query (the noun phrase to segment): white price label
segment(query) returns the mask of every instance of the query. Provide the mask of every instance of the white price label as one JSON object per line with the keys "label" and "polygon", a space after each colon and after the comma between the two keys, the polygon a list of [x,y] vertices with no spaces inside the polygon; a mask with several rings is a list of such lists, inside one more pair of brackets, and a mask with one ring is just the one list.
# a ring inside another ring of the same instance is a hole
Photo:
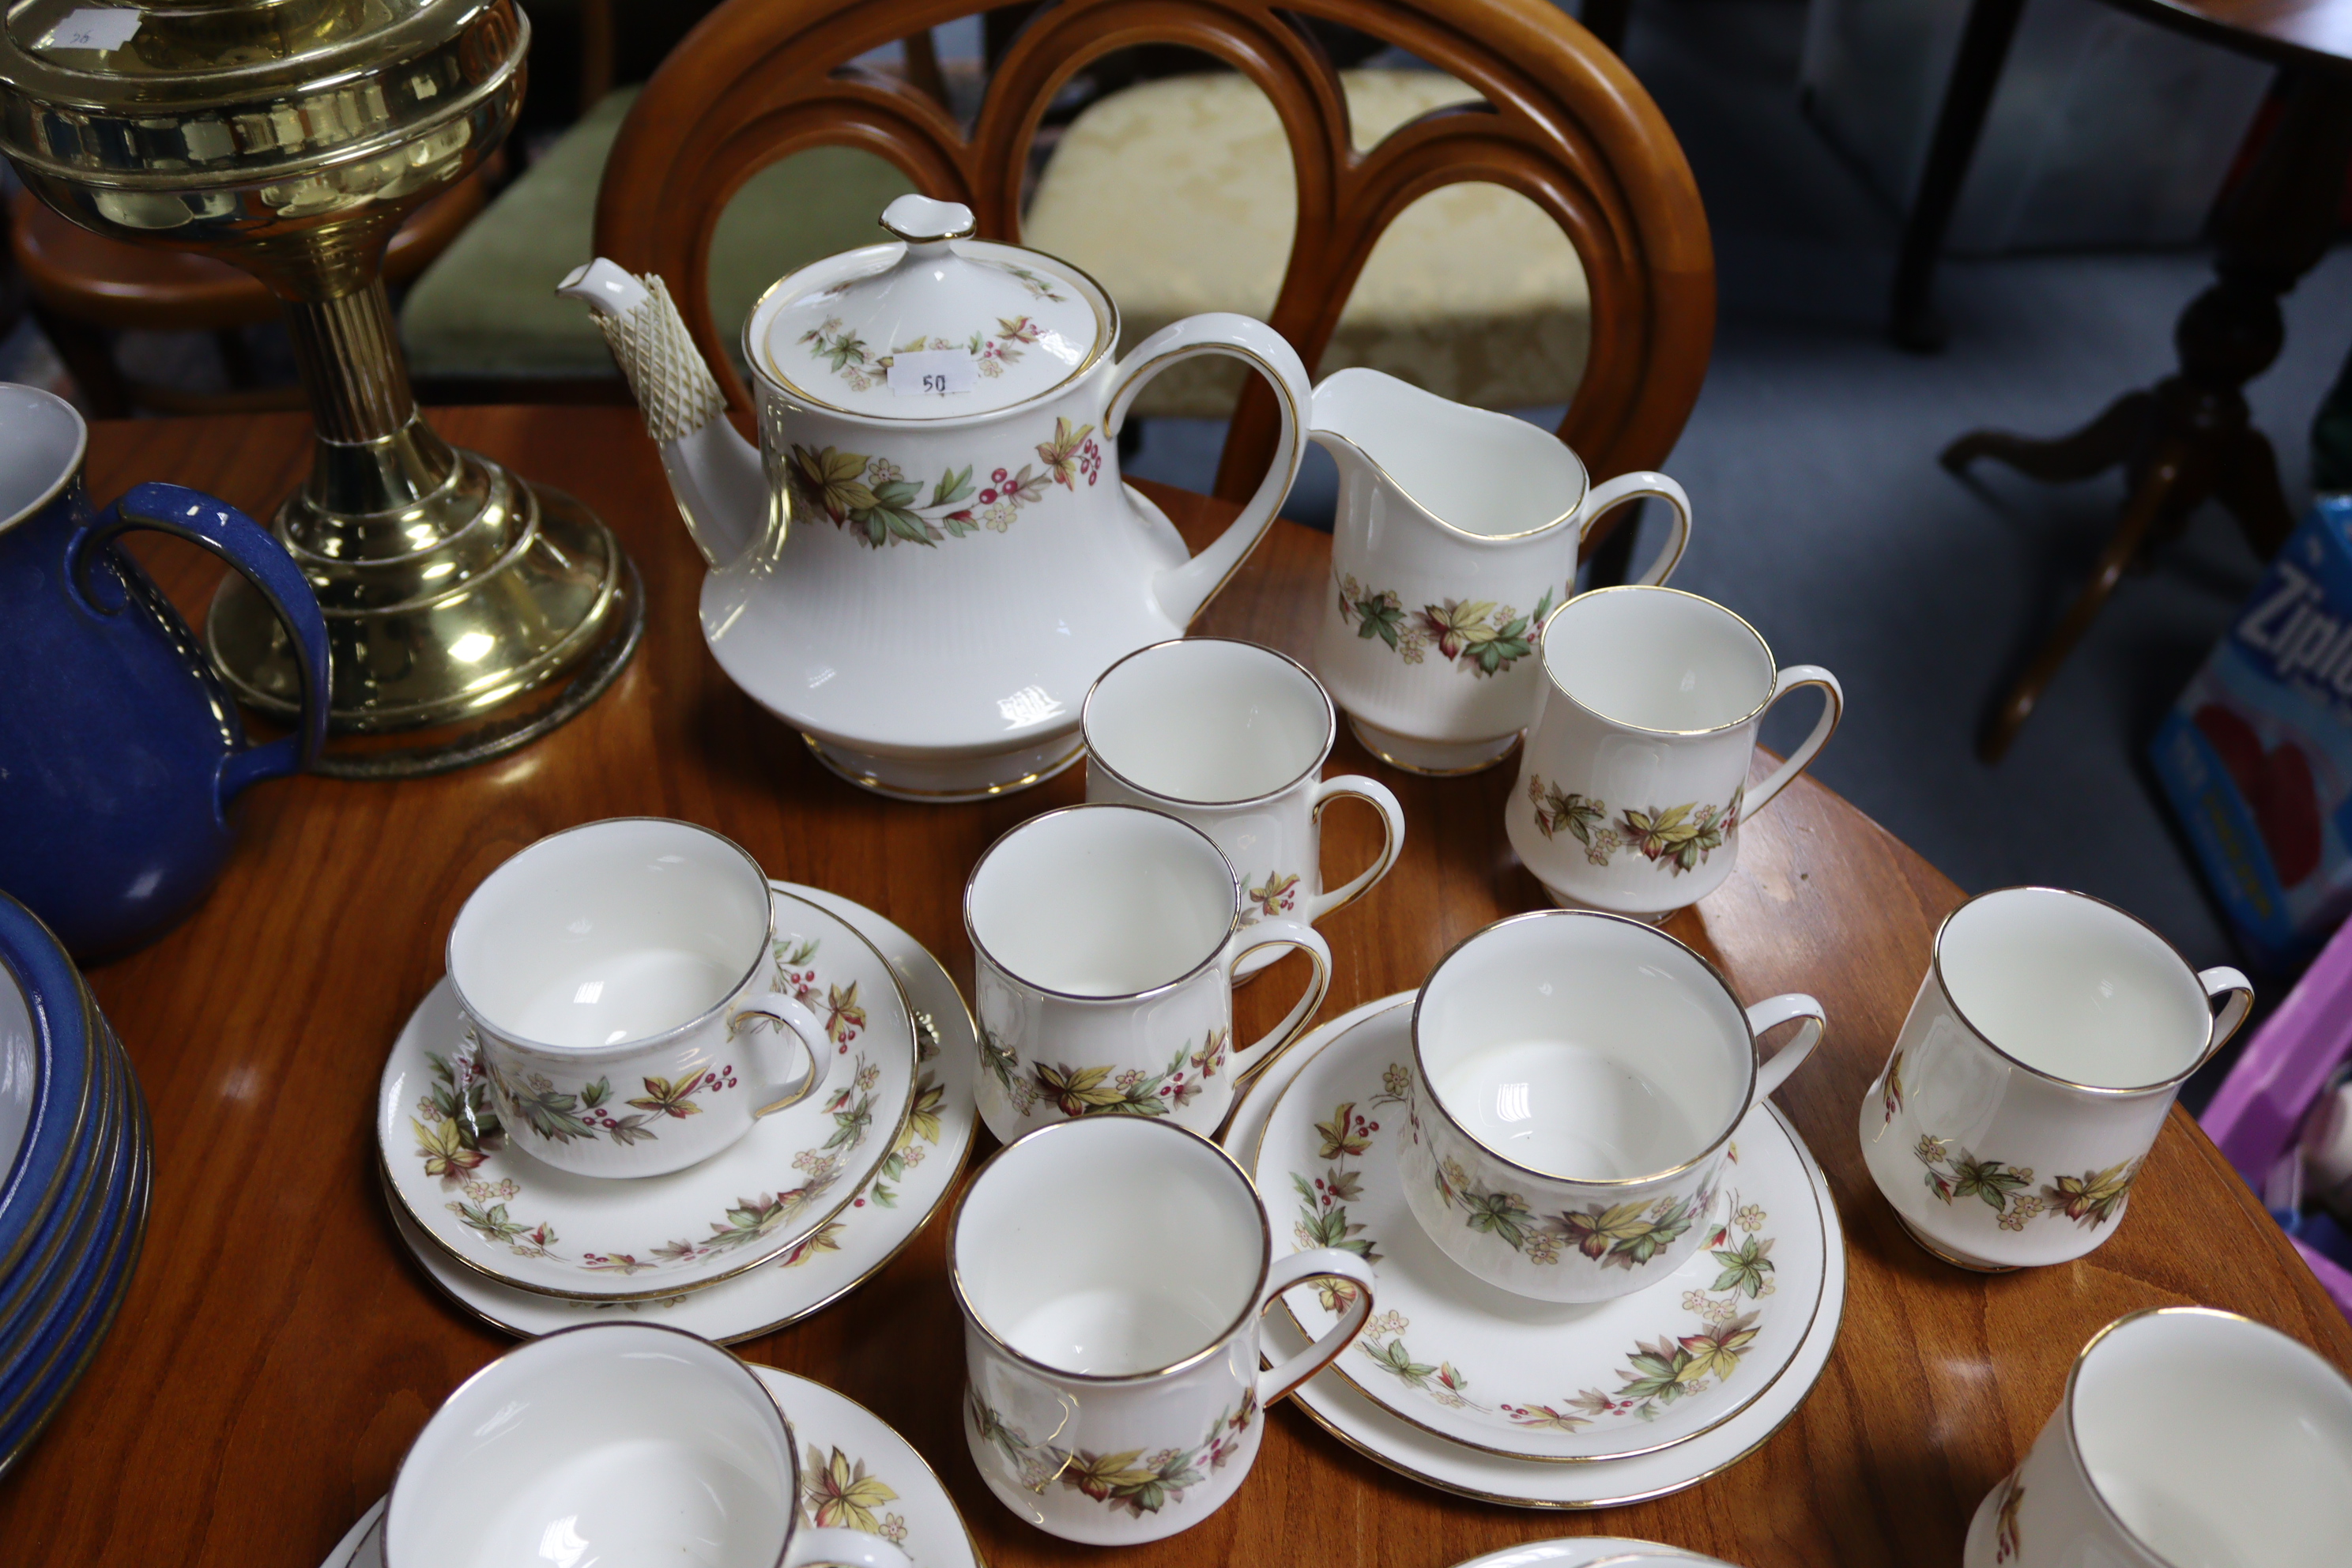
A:
{"label": "white price label", "polygon": [[971,354],[961,348],[898,353],[894,357],[888,372],[888,383],[894,395],[901,396],[940,395],[971,392],[977,385],[977,364]]}
{"label": "white price label", "polygon": [[77,9],[57,25],[38,47],[47,49],[84,49],[108,52],[121,47],[137,33],[142,18],[139,11],[110,7]]}

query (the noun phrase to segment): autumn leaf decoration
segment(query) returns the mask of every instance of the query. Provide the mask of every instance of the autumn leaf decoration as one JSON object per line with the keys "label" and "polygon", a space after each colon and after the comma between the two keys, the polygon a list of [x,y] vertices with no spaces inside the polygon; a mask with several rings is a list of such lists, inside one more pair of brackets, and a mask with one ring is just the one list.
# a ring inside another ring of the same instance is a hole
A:
{"label": "autumn leaf decoration", "polygon": [[1075,491],[1078,458],[1081,447],[1095,427],[1091,424],[1074,427],[1066,417],[1057,416],[1055,433],[1052,441],[1036,445],[1037,454],[1050,472],[1055,482]]}

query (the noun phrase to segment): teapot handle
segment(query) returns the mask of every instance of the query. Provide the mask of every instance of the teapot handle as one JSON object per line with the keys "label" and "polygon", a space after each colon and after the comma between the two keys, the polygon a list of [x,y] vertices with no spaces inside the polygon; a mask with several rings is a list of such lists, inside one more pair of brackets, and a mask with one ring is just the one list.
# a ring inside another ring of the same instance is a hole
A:
{"label": "teapot handle", "polygon": [[1163,610],[1179,627],[1187,626],[1239,567],[1269,527],[1295,479],[1302,456],[1301,437],[1313,392],[1304,364],[1287,341],[1265,323],[1234,312],[1209,312],[1183,319],[1151,335],[1115,369],[1105,426],[1106,435],[1116,439],[1135,397],[1153,375],[1180,360],[1216,353],[1241,359],[1269,381],[1280,412],[1280,429],[1270,470],[1234,521],[1211,545],[1183,565],[1164,570],[1154,580],[1154,590]]}
{"label": "teapot handle", "polygon": [[182,538],[206,549],[247,577],[271,605],[299,648],[300,708],[293,732],[277,741],[239,750],[224,759],[215,776],[216,795],[223,808],[250,784],[301,771],[314,761],[326,738],[330,692],[328,632],[324,617],[309,582],[289,554],[269,532],[241,511],[202,492],[174,484],[151,481],[135,486],[68,543],[66,579],[85,595],[93,555],[129,530],[143,528]]}

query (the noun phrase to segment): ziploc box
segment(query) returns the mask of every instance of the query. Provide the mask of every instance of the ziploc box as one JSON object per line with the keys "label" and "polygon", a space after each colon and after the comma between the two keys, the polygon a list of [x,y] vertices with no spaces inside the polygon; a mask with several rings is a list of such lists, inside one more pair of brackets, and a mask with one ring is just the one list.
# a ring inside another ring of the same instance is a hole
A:
{"label": "ziploc box", "polygon": [[2322,497],[2281,550],[2235,623],[2179,699],[2152,743],[2152,763],[2215,890],[2258,959],[2282,968],[2306,958],[2352,910],[2352,495]]}

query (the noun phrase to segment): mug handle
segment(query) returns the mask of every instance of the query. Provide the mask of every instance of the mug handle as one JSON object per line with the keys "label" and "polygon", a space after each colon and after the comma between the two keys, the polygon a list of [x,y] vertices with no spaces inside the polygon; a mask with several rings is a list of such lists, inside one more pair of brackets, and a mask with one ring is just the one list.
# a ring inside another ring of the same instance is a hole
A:
{"label": "mug handle", "polygon": [[2229,993],[2229,999],[2212,1026],[2209,1045],[2196,1065],[2200,1068],[2231,1039],[2247,1016],[2255,996],[2249,979],[2235,967],[2219,966],[2200,972],[2197,977],[2210,999]]}
{"label": "mug handle", "polygon": [[1761,1100],[1777,1091],[1814,1050],[1825,1034],[1826,1015],[1818,1000],[1804,994],[1785,994],[1765,999],[1747,1009],[1746,1016],[1750,1032],[1759,1037],[1780,1025],[1801,1018],[1808,1021],[1802,1029],[1758,1068],[1756,1099]]}
{"label": "mug handle", "polygon": [[1234,967],[1244,956],[1262,948],[1290,946],[1305,951],[1314,965],[1314,973],[1305,993],[1283,1020],[1255,1043],[1234,1053],[1232,1071],[1237,1089],[1270,1065],[1303,1033],[1309,1019],[1320,1005],[1328,989],[1331,956],[1326,940],[1303,920],[1279,915],[1248,929],[1247,941],[1237,931],[1225,960],[1226,980],[1231,984]]}
{"label": "mug handle", "polygon": [[1358,1286],[1356,1301],[1341,1317],[1340,1321],[1307,1349],[1260,1373],[1256,1395],[1261,1408],[1271,1405],[1337,1358],[1358,1335],[1370,1315],[1375,1284],[1372,1268],[1360,1255],[1339,1248],[1319,1248],[1293,1254],[1274,1262],[1267,1281],[1255,1310],[1262,1314],[1284,1291],[1306,1280],[1328,1277],[1344,1278]]}
{"label": "mug handle", "polygon": [[824,1026],[807,1006],[788,994],[773,991],[740,1005],[729,1021],[730,1036],[744,1032],[749,1017],[764,1017],[773,1021],[804,1051],[809,1062],[804,1084],[783,1082],[754,1086],[754,1096],[761,1101],[751,1113],[756,1120],[797,1104],[824,1087],[836,1054],[830,1048]]}
{"label": "mug handle", "polygon": [[1799,665],[1778,671],[1773,691],[1766,705],[1767,711],[1789,693],[1806,686],[1820,686],[1825,698],[1822,713],[1810,735],[1747,799],[1741,814],[1742,821],[1753,817],[1801,774],[1829,739],[1843,716],[1843,692],[1841,684],[1830,671],[1819,666]]}
{"label": "mug handle", "polygon": [[1266,323],[1233,312],[1206,312],[1178,321],[1148,338],[1115,368],[1104,426],[1106,437],[1115,441],[1136,395],[1155,374],[1181,360],[1215,353],[1242,360],[1258,372],[1274,389],[1280,426],[1269,471],[1239,515],[1214,542],[1188,563],[1161,571],[1152,579],[1152,590],[1162,610],[1178,627],[1185,627],[1237,570],[1270,526],[1294,482],[1303,454],[1302,440],[1313,392],[1305,366],[1289,342]]}
{"label": "mug handle", "polygon": [[92,555],[131,529],[146,529],[182,538],[206,549],[248,579],[269,603],[298,645],[301,702],[293,731],[278,740],[242,749],[222,759],[214,781],[218,803],[224,808],[251,784],[299,772],[315,761],[326,737],[330,692],[327,626],[311,586],[284,547],[263,527],[236,509],[194,489],[154,480],[133,487],[67,545],[66,576],[95,611],[88,585]]}
{"label": "mug handle", "polygon": [[1318,824],[1328,804],[1352,797],[1371,805],[1381,817],[1384,833],[1383,847],[1372,866],[1337,889],[1328,890],[1308,903],[1304,919],[1314,922],[1359,899],[1392,868],[1405,837],[1405,819],[1400,802],[1383,784],[1364,775],[1346,775],[1319,781],[1311,795],[1311,816]]}
{"label": "mug handle", "polygon": [[1623,502],[1651,497],[1666,500],[1674,519],[1673,533],[1647,569],[1632,582],[1639,585],[1663,584],[1677,563],[1687,544],[1690,529],[1690,508],[1687,495],[1678,482],[1660,471],[1638,470],[1620,475],[1589,490],[1579,527],[1579,542],[1598,520]]}
{"label": "mug handle", "polygon": [[909,1559],[892,1543],[862,1531],[845,1528],[805,1528],[794,1531],[781,1568],[913,1568]]}

